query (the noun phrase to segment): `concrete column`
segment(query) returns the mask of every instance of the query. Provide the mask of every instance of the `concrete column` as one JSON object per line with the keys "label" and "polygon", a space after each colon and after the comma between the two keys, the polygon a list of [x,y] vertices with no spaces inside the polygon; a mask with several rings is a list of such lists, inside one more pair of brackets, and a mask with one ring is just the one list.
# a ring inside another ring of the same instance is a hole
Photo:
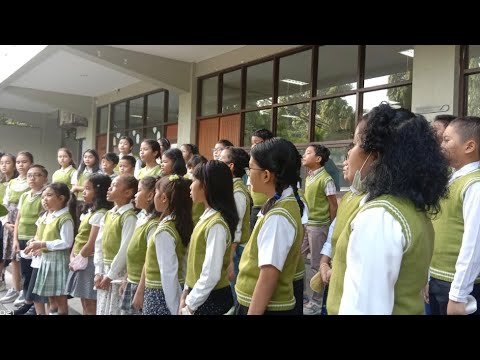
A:
{"label": "concrete column", "polygon": [[[416,113],[422,113],[430,122],[437,114],[449,114],[458,115],[459,77],[459,52],[460,50],[458,45],[416,45],[413,68],[412,95],[412,111]],[[449,105],[449,111],[441,111],[440,108],[445,105]]]}
{"label": "concrete column", "polygon": [[177,142],[179,146],[185,143],[191,143],[196,144],[196,130],[197,126],[196,121],[197,92],[197,78],[194,76],[195,64],[191,64],[191,72],[190,86],[191,92],[179,95],[179,110],[178,133],[178,138]]}

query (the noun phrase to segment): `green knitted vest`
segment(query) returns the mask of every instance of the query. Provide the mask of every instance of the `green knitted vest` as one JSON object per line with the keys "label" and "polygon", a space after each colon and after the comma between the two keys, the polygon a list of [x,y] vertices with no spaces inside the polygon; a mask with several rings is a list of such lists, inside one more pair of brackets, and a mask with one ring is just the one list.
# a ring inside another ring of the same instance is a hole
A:
{"label": "green knitted vest", "polygon": [[[17,178],[11,180],[7,185],[9,193],[8,203],[13,203],[18,204],[21,195],[29,190],[30,190],[27,183],[25,179],[21,179]],[[21,191],[16,191],[13,189],[13,185],[20,182],[24,182],[25,184],[25,189]]]}
{"label": "green knitted vest", "polygon": [[268,218],[274,215],[279,215],[285,217],[292,225],[295,229],[295,238],[292,246],[286,259],[275,290],[267,306],[267,310],[272,311],[285,311],[293,309],[295,305],[295,298],[293,292],[293,283],[295,273],[299,272],[299,260],[301,256],[300,251],[303,235],[303,228],[300,215],[299,206],[294,196],[291,195],[281,200],[276,202],[267,214],[259,218],[254,228],[250,239],[246,246],[241,258],[239,267],[240,269],[235,288],[237,295],[238,302],[244,306],[249,307],[251,303],[253,294],[260,272],[258,265],[258,252],[257,237],[263,225]]}
{"label": "green knitted vest", "polygon": [[[455,271],[455,267],[462,243],[464,230],[463,205],[464,196],[469,187],[473,184],[480,181],[480,169],[477,169],[456,179],[449,185],[449,197],[441,200],[441,212],[432,220],[435,232],[435,245],[430,270],[431,277],[449,282],[453,282]],[[480,276],[477,276],[475,283],[480,283]]]}
{"label": "green knitted vest", "polygon": [[135,228],[131,239],[127,248],[127,280],[132,283],[139,284],[145,260],[145,257],[147,249],[147,242],[151,240],[147,238],[149,232],[159,224],[159,218],[151,218],[145,223]]}
{"label": "green knitted vest", "polygon": [[242,221],[241,236],[240,244],[245,245],[248,241],[250,237],[250,217],[251,207],[250,196],[247,188],[240,177],[239,179],[234,179],[233,186],[234,193],[237,192],[243,193],[246,199],[246,203],[247,207]]}
{"label": "green knitted vest", "polygon": [[79,254],[81,250],[88,241],[90,234],[92,226],[89,222],[91,218],[94,214],[99,213],[105,214],[107,211],[107,209],[100,209],[92,213],[90,212],[85,215],[80,223],[77,236],[75,238],[73,249],[73,253],[77,255]]}
{"label": "green knitted vest", "polygon": [[417,211],[412,203],[408,200],[389,195],[383,195],[370,201],[353,213],[341,234],[336,245],[336,251],[332,267],[333,271],[329,286],[329,293],[327,299],[327,310],[329,314],[338,314],[341,300],[343,293],[344,278],[347,266],[346,259],[349,240],[352,231],[351,223],[358,213],[373,208],[382,207],[395,218],[401,225],[403,234],[406,240],[406,245],[404,249],[400,270],[394,289],[395,298],[392,314],[406,314],[417,315],[424,314],[424,303],[421,291],[425,286],[428,275],[428,269],[433,251],[434,233],[431,221],[424,212]]}
{"label": "green knitted vest", "polygon": [[189,253],[187,261],[187,268],[186,283],[189,288],[193,288],[193,287],[200,277],[202,271],[202,267],[205,259],[206,247],[209,229],[218,223],[225,228],[227,235],[226,241],[227,245],[223,260],[223,263],[221,273],[221,278],[214,288],[214,290],[223,288],[229,286],[229,282],[227,272],[226,270],[230,261],[230,249],[232,240],[229,228],[219,211],[202,222],[197,224],[193,231],[189,247]]}
{"label": "green knitted vest", "polygon": [[161,278],[161,274],[157,258],[155,238],[158,234],[165,231],[169,233],[175,240],[176,245],[175,250],[178,263],[178,280],[181,285],[185,282],[185,275],[184,262],[187,251],[187,249],[183,244],[175,225],[175,220],[168,220],[158,226],[153,238],[148,241],[145,263],[146,272],[145,277],[145,286],[148,288],[153,288],[158,289],[162,288]]}
{"label": "green knitted vest", "polygon": [[[84,186],[85,181],[89,178],[90,174],[90,173],[84,171],[80,176],[77,181],[77,185],[80,186]],[[79,201],[83,201],[83,191],[81,191],[76,193],[77,199]]]}
{"label": "green knitted vest", "polygon": [[162,169],[161,169],[160,165],[157,165],[150,169],[148,169],[145,167],[141,168],[139,172],[138,173],[138,180],[140,180],[147,176],[153,176],[160,175]]}
{"label": "green knitted vest", "polygon": [[[43,232],[40,240],[46,242],[55,240],[60,239],[60,230],[65,222],[70,221],[73,223],[73,219],[70,213],[66,212],[53,220],[53,221],[47,224],[44,224]],[[42,252],[48,252],[50,251],[44,248],[43,247]]]}
{"label": "green knitted vest", "polygon": [[306,176],[306,184],[304,196],[306,200],[309,210],[309,214],[308,225],[311,226],[329,225],[330,221],[329,203],[326,195],[325,194],[325,186],[328,181],[333,181],[333,180],[323,167],[318,173],[313,176]]}
{"label": "green knitted vest", "polygon": [[117,212],[114,213],[110,211],[107,212],[104,219],[104,224],[102,244],[103,254],[103,260],[105,265],[110,265],[117,254],[120,248],[121,242],[121,235],[123,227],[125,220],[128,216],[136,216],[133,209],[129,209],[121,215]]}
{"label": "green knitted vest", "polygon": [[71,167],[68,171],[63,171],[62,169],[58,169],[52,176],[52,181],[53,183],[57,182],[66,184],[71,190],[72,186],[71,182],[72,174],[76,172],[76,168]]}
{"label": "green knitted vest", "polygon": [[18,231],[18,240],[30,240],[35,236],[37,228],[35,224],[39,217],[39,215],[43,209],[41,201],[41,194],[37,194],[32,197],[29,192],[26,192],[21,195],[21,205],[20,212],[21,216],[19,220]]}

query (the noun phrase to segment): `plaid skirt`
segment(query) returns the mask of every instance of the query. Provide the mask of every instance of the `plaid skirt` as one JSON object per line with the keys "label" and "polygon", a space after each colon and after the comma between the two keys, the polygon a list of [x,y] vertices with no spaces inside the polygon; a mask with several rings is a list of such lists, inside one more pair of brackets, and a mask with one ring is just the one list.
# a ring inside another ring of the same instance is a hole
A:
{"label": "plaid skirt", "polygon": [[42,261],[38,272],[36,282],[32,292],[41,296],[56,296],[67,295],[66,286],[69,270],[68,266],[69,262],[69,249],[47,252],[42,254]]}
{"label": "plaid skirt", "polygon": [[138,285],[130,282],[127,282],[125,289],[122,296],[121,311],[121,315],[141,315],[142,311],[141,310],[137,310],[133,308],[132,304]]}
{"label": "plaid skirt", "polygon": [[[13,231],[9,231],[4,225],[3,230],[3,260],[14,260],[13,247]],[[9,212],[7,216],[7,221],[12,224],[15,224],[18,212],[18,204],[14,203],[8,203],[7,209]]]}
{"label": "plaid skirt", "polygon": [[88,262],[87,266],[84,270],[74,271],[70,271],[68,275],[67,282],[67,292],[70,296],[80,298],[93,300],[97,300],[97,292],[94,288],[95,267],[93,260],[93,256],[88,257]]}

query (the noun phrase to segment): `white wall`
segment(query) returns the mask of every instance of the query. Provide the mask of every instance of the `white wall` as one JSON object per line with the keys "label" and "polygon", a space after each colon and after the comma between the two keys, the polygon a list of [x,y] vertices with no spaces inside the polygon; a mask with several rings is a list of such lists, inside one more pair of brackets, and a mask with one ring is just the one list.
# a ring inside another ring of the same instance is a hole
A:
{"label": "white wall", "polygon": [[24,127],[0,125],[0,150],[15,154],[21,151],[30,151],[34,157],[35,163],[40,164],[46,167],[49,173],[49,180],[54,171],[58,169],[57,155],[57,151],[61,144],[61,130],[56,122],[49,119],[47,114],[7,109],[0,109],[0,113],[17,121],[24,122],[34,127]]}
{"label": "white wall", "polygon": [[[451,114],[458,115],[459,69],[459,45],[416,45],[413,69],[412,96],[412,112],[421,113],[432,111],[436,112],[424,115],[430,122],[437,114]],[[443,105],[448,105],[450,109],[446,112],[440,112],[436,111]]]}

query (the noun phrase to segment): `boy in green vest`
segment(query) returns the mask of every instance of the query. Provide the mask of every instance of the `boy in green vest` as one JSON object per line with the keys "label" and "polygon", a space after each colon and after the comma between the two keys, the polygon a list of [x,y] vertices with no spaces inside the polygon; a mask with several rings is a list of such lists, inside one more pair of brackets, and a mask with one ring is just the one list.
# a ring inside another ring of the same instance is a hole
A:
{"label": "boy in green vest", "polygon": [[112,180],[118,175],[115,171],[119,162],[119,158],[117,154],[112,152],[109,152],[103,156],[101,162],[101,166],[103,173],[109,176]]}
{"label": "boy in green vest", "polygon": [[[302,161],[308,172],[306,180],[305,197],[309,210],[309,217],[302,245],[302,253],[305,257],[309,252],[311,256],[310,263],[311,275],[316,274],[319,270],[321,254],[321,250],[327,238],[328,230],[330,223],[335,219],[337,208],[336,189],[335,184],[332,178],[326,171],[324,167],[325,163],[329,160],[330,153],[329,149],[319,144],[311,144],[306,148]],[[308,303],[304,305],[304,315],[310,315],[319,314],[321,310],[322,294],[314,292],[312,297]]]}
{"label": "boy in green vest", "polygon": [[[443,140],[442,147],[445,151],[451,166],[456,170],[449,179],[449,197],[441,201],[441,213],[433,220],[435,234],[435,244],[430,269],[431,280],[429,290],[429,298],[431,309],[433,315],[464,315],[468,295],[472,295],[478,303],[480,299],[480,249],[478,245],[480,241],[480,221],[478,215],[480,211],[480,157],[479,153],[480,135],[480,117],[467,116],[455,119],[448,125],[443,134]],[[479,308],[474,314],[480,314]]]}

